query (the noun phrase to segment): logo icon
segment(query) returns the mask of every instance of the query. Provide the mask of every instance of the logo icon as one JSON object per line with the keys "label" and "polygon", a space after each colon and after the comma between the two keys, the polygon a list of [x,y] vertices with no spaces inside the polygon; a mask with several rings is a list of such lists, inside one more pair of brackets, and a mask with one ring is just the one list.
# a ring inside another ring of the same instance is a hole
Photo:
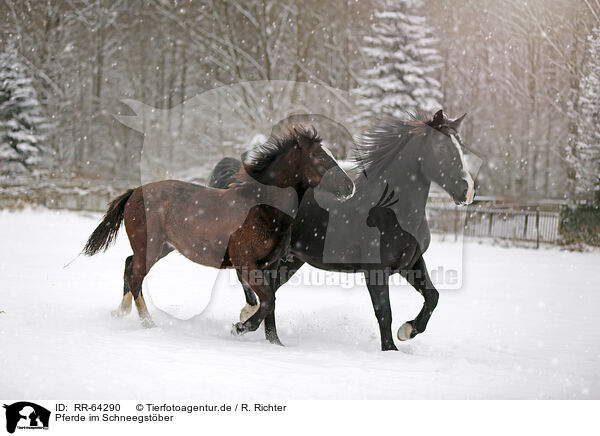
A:
{"label": "logo icon", "polygon": [[34,403],[23,401],[3,406],[6,410],[6,428],[9,433],[14,433],[16,429],[48,429],[50,416],[51,412],[45,408]]}

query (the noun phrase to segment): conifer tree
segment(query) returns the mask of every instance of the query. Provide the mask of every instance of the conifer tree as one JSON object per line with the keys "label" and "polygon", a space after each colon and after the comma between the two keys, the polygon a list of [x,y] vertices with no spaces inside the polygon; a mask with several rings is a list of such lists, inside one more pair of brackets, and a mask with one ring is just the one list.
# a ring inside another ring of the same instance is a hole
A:
{"label": "conifer tree", "polygon": [[413,111],[421,110],[430,111],[436,108],[441,100],[440,85],[433,75],[440,62],[440,56],[434,46],[435,40],[423,17],[417,14],[422,2],[415,0],[380,0],[378,9],[374,11],[370,34],[365,37],[362,49],[370,65],[363,73],[356,92],[359,96],[357,102],[362,108],[361,119],[365,119],[381,114],[400,116],[406,111]]}
{"label": "conifer tree", "polygon": [[580,82],[580,95],[578,104],[579,110],[577,114],[577,125],[578,139],[574,147],[568,151],[568,160],[574,175],[572,182],[574,184],[573,189],[577,197],[589,200],[594,200],[600,204],[600,28],[595,28],[589,38],[589,43],[584,75]]}
{"label": "conifer tree", "polygon": [[41,109],[31,78],[27,76],[16,49],[10,44],[5,51],[0,54],[0,175],[15,174],[29,171],[42,161],[42,135],[43,119],[40,115]]}

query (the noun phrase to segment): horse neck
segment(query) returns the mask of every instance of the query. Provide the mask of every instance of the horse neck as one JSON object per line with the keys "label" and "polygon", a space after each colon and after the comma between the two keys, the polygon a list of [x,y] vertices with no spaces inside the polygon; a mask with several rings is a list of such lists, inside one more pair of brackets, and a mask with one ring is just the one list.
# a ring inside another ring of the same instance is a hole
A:
{"label": "horse neck", "polygon": [[[389,185],[389,192],[393,190],[395,196],[400,200],[391,209],[395,215],[396,221],[403,231],[411,235],[424,252],[428,247],[430,235],[425,212],[426,205],[430,188],[430,181],[420,172],[417,157],[403,153],[401,158],[392,161],[378,174],[371,174],[365,187],[366,198],[377,201],[380,197],[385,188],[386,184]],[[387,221],[379,230],[391,235],[394,231],[389,227],[394,221]],[[361,197],[360,192],[357,188],[357,194]]]}
{"label": "horse neck", "polygon": [[399,157],[387,164],[385,168],[374,171],[366,170],[366,176],[363,172],[360,177],[364,178],[358,184],[356,193],[360,193],[362,189],[377,192],[382,192],[387,182],[389,189],[395,191],[395,195],[400,199],[400,206],[393,208],[401,213],[405,212],[409,213],[415,210],[424,211],[429,193],[431,182],[423,175],[419,169],[416,150],[404,150]]}
{"label": "horse neck", "polygon": [[295,217],[298,211],[298,206],[304,195],[306,190],[302,182],[297,182],[293,176],[296,170],[284,169],[284,170],[273,168],[277,161],[275,161],[257,177],[250,176],[243,167],[238,171],[237,179],[242,182],[242,188],[245,193],[244,195],[250,198],[256,199],[260,198],[264,204],[274,207],[284,214]]}
{"label": "horse neck", "polygon": [[283,189],[287,189],[291,188],[295,190],[298,198],[298,204],[301,200],[306,192],[307,188],[302,178],[298,179],[293,176],[298,172],[297,168],[292,168],[286,167],[280,163],[285,161],[284,157],[281,158],[276,160],[264,171],[263,176],[259,181],[260,183]]}

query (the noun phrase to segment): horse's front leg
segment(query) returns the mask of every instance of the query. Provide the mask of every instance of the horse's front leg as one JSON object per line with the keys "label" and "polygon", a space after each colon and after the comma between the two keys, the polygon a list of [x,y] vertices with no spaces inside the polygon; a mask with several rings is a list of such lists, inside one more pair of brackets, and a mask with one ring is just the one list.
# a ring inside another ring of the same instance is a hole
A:
{"label": "horse's front leg", "polygon": [[233,334],[242,334],[247,332],[256,330],[267,316],[274,312],[275,306],[275,293],[269,283],[264,270],[253,269],[247,277],[239,273],[238,276],[242,279],[244,284],[250,288],[258,297],[259,302],[257,311],[246,320],[235,324],[232,331]]}
{"label": "horse's front leg", "polygon": [[[238,277],[243,287],[246,298],[246,304],[242,309],[240,313],[240,320],[242,324],[249,319],[258,311],[260,307],[253,290],[250,287],[238,273]],[[277,345],[283,345],[280,340],[277,333],[274,310],[271,313],[267,314],[264,320],[265,332],[266,339],[270,342]],[[273,284],[268,285],[273,288]],[[273,289],[273,293],[276,291]]]}
{"label": "horse's front leg", "polygon": [[243,288],[245,296],[246,302],[245,306],[241,309],[240,314],[240,321],[243,322],[250,318],[258,309],[258,302],[254,293],[252,290],[242,278],[242,275],[238,272],[238,278]]}
{"label": "horse's front leg", "polygon": [[[240,313],[240,320],[242,324],[253,316],[258,311],[260,307],[253,290],[250,287],[245,281],[244,282],[239,274],[238,277],[243,287],[246,298],[246,304],[242,309]],[[277,333],[274,309],[271,313],[267,314],[264,320],[265,332],[266,339],[270,342],[277,345],[283,345],[280,340]],[[234,330],[234,334],[238,334],[238,332]],[[270,283],[271,288],[274,287]]]}
{"label": "horse's front leg", "polygon": [[365,278],[379,326],[381,341],[381,346],[383,351],[392,350],[397,350],[393,340],[391,329],[392,319],[392,315],[389,296],[388,275],[379,270],[365,271]]}
{"label": "horse's front leg", "polygon": [[398,340],[405,341],[414,338],[416,335],[424,332],[427,326],[429,320],[438,302],[439,294],[430,279],[423,257],[421,256],[417,261],[411,270],[402,271],[401,273],[407,280],[424,298],[424,304],[422,309],[415,319],[405,323],[398,329]]}

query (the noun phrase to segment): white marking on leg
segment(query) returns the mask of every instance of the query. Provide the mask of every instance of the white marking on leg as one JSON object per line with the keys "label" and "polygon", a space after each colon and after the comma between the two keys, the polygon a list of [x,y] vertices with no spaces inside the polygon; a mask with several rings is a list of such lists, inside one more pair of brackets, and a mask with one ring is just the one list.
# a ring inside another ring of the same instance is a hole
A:
{"label": "white marking on leg", "polygon": [[149,313],[144,299],[141,293],[134,301],[143,326],[145,328],[149,328],[157,326],[152,319]]}
{"label": "white marking on leg", "polygon": [[412,327],[410,323],[406,322],[398,329],[397,336],[400,341],[406,341],[412,339],[411,337]]}
{"label": "white marking on leg", "polygon": [[129,292],[123,296],[122,301],[118,308],[112,311],[111,312],[111,313],[113,317],[121,317],[126,315],[130,313],[132,308],[132,294]]}
{"label": "white marking on leg", "polygon": [[467,183],[468,187],[466,196],[465,205],[468,205],[472,203],[474,198],[474,182],[470,174],[467,170],[467,166],[465,161],[463,152],[459,142],[455,136],[456,135],[450,135],[451,139],[457,150],[459,154],[461,162],[461,165],[463,169],[463,178]]}
{"label": "white marking on leg", "polygon": [[247,320],[257,312],[259,308],[259,304],[253,306],[247,303],[246,304],[242,309],[240,313],[240,320],[241,322],[245,322]]}

